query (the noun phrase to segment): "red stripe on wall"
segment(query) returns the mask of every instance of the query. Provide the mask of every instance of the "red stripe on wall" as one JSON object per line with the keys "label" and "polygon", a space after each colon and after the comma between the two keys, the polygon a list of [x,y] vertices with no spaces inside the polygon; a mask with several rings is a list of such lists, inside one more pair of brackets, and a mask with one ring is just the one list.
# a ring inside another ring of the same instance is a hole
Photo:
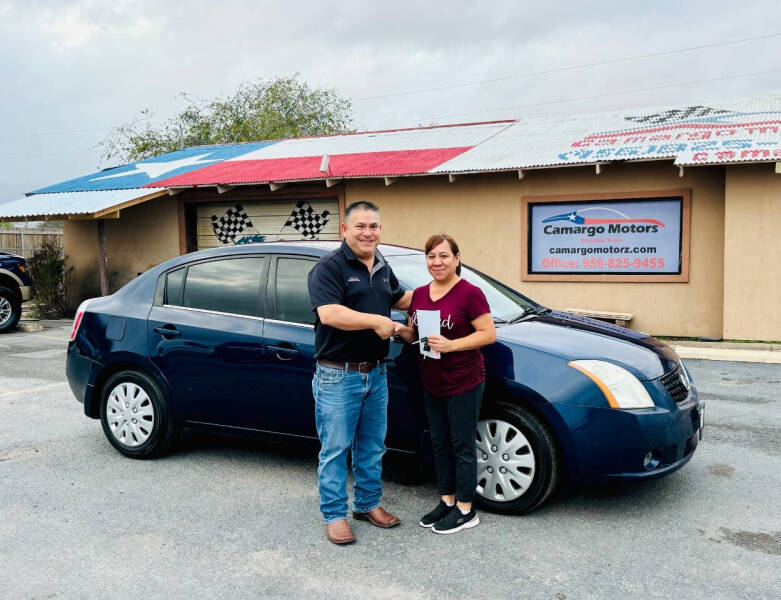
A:
{"label": "red stripe on wall", "polygon": [[145,187],[168,187],[246,183],[293,180],[372,176],[387,176],[424,173],[472,148],[469,147],[361,153],[330,155],[328,173],[323,173],[319,170],[322,156],[226,161],[155,182]]}

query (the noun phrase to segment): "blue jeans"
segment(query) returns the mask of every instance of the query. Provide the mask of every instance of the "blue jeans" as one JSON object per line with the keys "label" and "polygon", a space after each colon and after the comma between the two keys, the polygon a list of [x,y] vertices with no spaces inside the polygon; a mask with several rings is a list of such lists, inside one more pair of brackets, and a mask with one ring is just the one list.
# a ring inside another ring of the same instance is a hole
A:
{"label": "blue jeans", "polygon": [[320,500],[320,509],[326,524],[347,518],[347,454],[352,449],[352,459],[354,496],[353,509],[357,512],[367,512],[379,506],[382,489],[381,484],[382,458],[386,449],[384,442],[387,428],[387,408],[388,398],[386,368],[384,364],[374,368],[368,373],[329,368],[317,364],[312,384],[317,431],[321,443],[318,472],[318,489]]}

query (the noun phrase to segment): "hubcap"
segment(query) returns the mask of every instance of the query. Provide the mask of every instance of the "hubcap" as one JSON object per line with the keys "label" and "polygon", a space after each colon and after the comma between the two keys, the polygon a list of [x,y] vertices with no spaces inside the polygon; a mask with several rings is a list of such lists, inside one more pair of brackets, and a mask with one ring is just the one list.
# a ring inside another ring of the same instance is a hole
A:
{"label": "hubcap", "polygon": [[107,420],[111,433],[118,442],[129,447],[137,447],[148,440],[152,432],[154,424],[154,408],[148,395],[141,387],[131,382],[122,382],[112,389],[107,400],[106,412]]}
{"label": "hubcap", "polygon": [[12,312],[12,308],[10,302],[4,297],[0,297],[0,325],[4,324],[11,319]]}
{"label": "hubcap", "polygon": [[489,500],[504,502],[515,500],[527,491],[534,478],[536,461],[531,445],[521,431],[507,422],[499,420],[485,420],[478,423],[476,434],[478,482],[477,493]]}

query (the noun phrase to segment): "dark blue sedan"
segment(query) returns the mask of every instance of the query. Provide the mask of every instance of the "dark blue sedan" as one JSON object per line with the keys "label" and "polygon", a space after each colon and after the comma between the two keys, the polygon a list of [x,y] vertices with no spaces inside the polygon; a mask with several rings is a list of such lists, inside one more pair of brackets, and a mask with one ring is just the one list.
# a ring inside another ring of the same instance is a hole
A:
{"label": "dark blue sedan", "polygon": [[[146,272],[111,296],[88,300],[78,308],[68,349],[67,378],[86,415],[100,420],[108,440],[122,453],[135,459],[156,456],[168,451],[181,427],[316,439],[311,382],[314,366],[314,316],[308,300],[307,275],[319,257],[335,247],[338,242],[291,242],[223,247],[176,257]],[[684,365],[670,347],[648,335],[595,320],[549,310],[478,271],[465,267],[461,275],[484,290],[497,325],[497,343],[484,349],[487,377],[482,413],[476,434],[479,500],[484,507],[501,512],[527,512],[545,501],[560,479],[647,478],[669,474],[689,462],[703,432],[703,405]],[[392,450],[427,455],[428,441],[416,347],[393,342],[389,358],[389,427],[386,442]],[[380,249],[404,287],[413,288],[430,281],[422,251],[381,244]],[[406,322],[406,314],[396,312],[393,319]]]}

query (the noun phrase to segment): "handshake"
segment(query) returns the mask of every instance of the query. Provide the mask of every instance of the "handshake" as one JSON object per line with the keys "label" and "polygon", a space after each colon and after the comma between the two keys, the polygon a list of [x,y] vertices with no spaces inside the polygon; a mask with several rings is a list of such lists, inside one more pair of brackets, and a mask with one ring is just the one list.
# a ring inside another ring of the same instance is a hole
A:
{"label": "handshake", "polygon": [[383,340],[388,339],[397,334],[405,327],[404,325],[393,321],[389,318],[381,315],[377,315],[375,324],[373,329],[378,336]]}

